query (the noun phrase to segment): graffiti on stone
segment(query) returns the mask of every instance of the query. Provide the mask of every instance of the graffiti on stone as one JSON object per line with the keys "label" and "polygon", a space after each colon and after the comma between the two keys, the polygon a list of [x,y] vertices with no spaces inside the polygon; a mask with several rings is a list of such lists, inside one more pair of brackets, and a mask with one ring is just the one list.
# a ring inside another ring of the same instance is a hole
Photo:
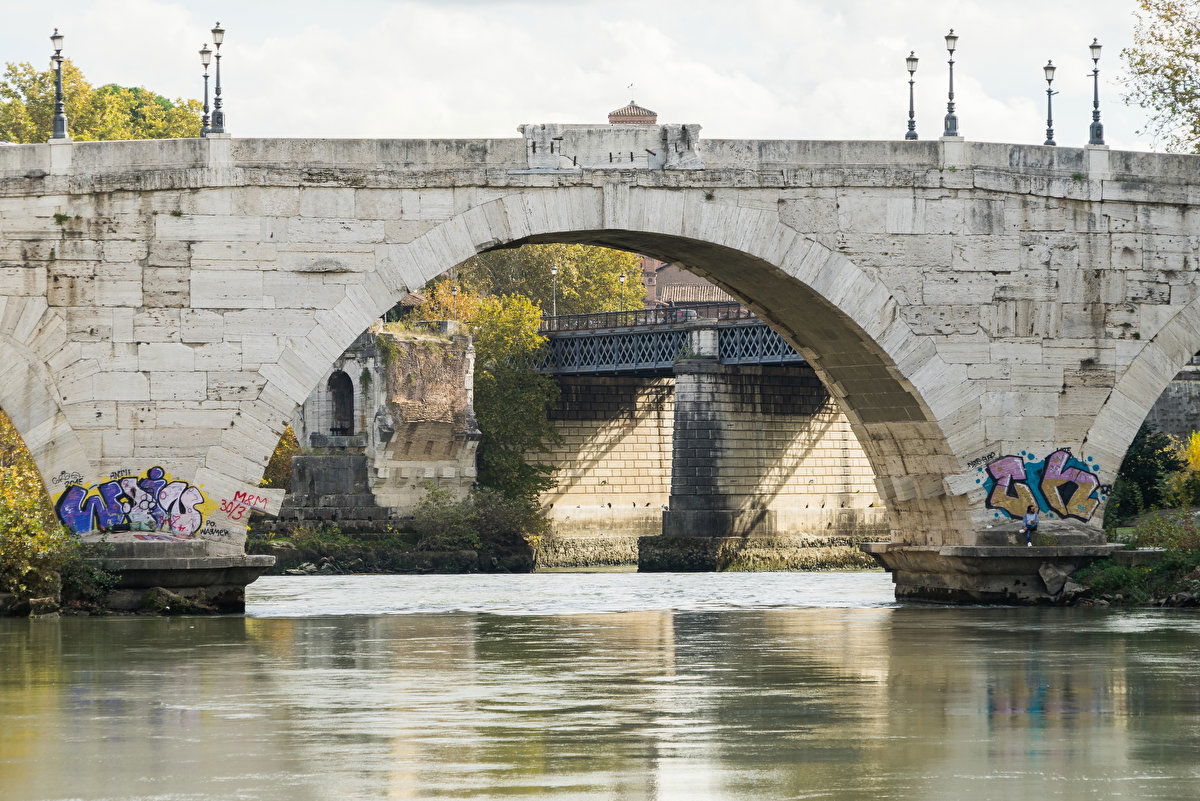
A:
{"label": "graffiti on stone", "polygon": [[55,499],[55,509],[59,519],[75,534],[95,532],[161,532],[165,535],[177,538],[193,538],[204,522],[208,499],[200,488],[184,481],[173,480],[162,467],[154,466],[140,474],[113,475],[101,482],[86,486],[79,482],[68,484]]}
{"label": "graffiti on stone", "polygon": [[77,484],[82,482],[83,478],[82,474],[75,472],[69,472],[65,470],[52,478],[50,482],[57,486],[65,484]]}
{"label": "graffiti on stone", "polygon": [[240,521],[248,511],[265,511],[269,509],[270,501],[269,497],[237,490],[232,498],[226,499],[221,499],[219,507],[220,511],[226,514],[232,521]]}
{"label": "graffiti on stone", "polygon": [[1101,484],[1095,474],[1099,469],[1090,456],[1084,462],[1071,454],[1070,448],[1059,448],[1041,461],[1031,452],[1021,451],[1019,455],[1007,455],[995,458],[976,468],[980,475],[976,480],[986,491],[985,505],[998,517],[1020,518],[1030,505],[1049,516],[1089,521],[1106,497],[1110,487]]}

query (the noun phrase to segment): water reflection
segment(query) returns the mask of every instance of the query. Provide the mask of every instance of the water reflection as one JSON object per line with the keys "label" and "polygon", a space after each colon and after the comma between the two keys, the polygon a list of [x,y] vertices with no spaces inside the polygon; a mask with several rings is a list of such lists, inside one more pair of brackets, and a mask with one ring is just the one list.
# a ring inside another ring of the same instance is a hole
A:
{"label": "water reflection", "polygon": [[[651,610],[565,615],[456,613],[294,618],[0,621],[0,799],[358,799],[395,798],[700,799],[1194,799],[1200,796],[1200,681],[1194,671],[1200,619],[1180,612],[1114,613],[1084,610],[877,608]],[[470,595],[470,577],[427,577],[420,604]],[[387,581],[365,579],[351,591],[373,604]],[[862,578],[842,574],[843,596]]]}

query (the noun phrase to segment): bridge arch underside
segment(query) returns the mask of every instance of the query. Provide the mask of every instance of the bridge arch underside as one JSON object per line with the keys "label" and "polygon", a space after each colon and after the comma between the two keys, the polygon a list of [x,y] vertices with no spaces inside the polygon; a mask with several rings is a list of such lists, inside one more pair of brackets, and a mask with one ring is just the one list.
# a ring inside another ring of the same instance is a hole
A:
{"label": "bridge arch underside", "polygon": [[[911,359],[916,342],[906,341],[891,294],[852,265],[813,242],[797,238],[795,250],[782,268],[744,250],[686,237],[628,230],[550,232],[513,241],[505,246],[559,242],[596,245],[635,252],[682,265],[722,287],[762,317],[803,356],[848,420],[875,474],[876,487],[885,504],[893,540],[927,544],[966,544],[974,541],[966,498],[946,493],[945,477],[956,471],[956,461],[942,429],[912,381],[902,375],[894,360],[851,315],[788,271],[824,264],[824,279],[835,293],[845,292],[845,303],[900,347],[900,351]],[[722,513],[761,513],[771,498],[730,491],[736,509],[713,510],[704,498],[695,498],[693,510],[685,497],[673,496],[670,515],[693,512],[676,526],[666,525],[670,533],[686,534],[691,526],[738,531],[726,521],[711,522]],[[760,242],[762,251],[777,248],[778,242]],[[931,348],[923,356],[937,359]]]}

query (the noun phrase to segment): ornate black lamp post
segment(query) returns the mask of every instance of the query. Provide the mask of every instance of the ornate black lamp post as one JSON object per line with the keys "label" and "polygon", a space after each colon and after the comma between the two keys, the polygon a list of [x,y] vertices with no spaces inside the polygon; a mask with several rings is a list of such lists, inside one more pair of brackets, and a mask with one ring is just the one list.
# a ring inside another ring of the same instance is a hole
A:
{"label": "ornate black lamp post", "polygon": [[909,74],[909,99],[908,122],[907,131],[904,138],[907,140],[914,140],[918,139],[915,123],[914,100],[914,74],[917,68],[918,63],[918,59],[915,55],[915,51],[910,51],[910,55],[906,59],[906,67]]}
{"label": "ornate black lamp post", "polygon": [[1098,39],[1094,38],[1092,43],[1089,47],[1094,66],[1092,73],[1094,88],[1094,94],[1092,120],[1089,131],[1090,135],[1088,145],[1104,145],[1103,126],[1100,120],[1098,80],[1099,71],[1098,66],[1102,46],[1098,43]]}
{"label": "ornate black lamp post", "polygon": [[557,285],[558,265],[551,265],[552,287],[552,316],[557,318]]}
{"label": "ornate black lamp post", "polygon": [[199,53],[204,72],[203,76],[204,82],[204,99],[201,136],[204,137],[210,132],[209,121],[210,123],[209,110],[209,74],[208,69],[211,62],[212,52],[205,43]]}
{"label": "ornate black lamp post", "polygon": [[1044,68],[1044,73],[1047,84],[1047,124],[1045,145],[1052,146],[1056,145],[1054,138],[1052,110],[1052,96],[1058,93],[1052,90],[1052,83],[1054,79],[1056,68],[1052,63],[1052,61],[1048,61]]}
{"label": "ornate black lamp post", "polygon": [[952,28],[945,38],[946,47],[949,54],[949,86],[947,112],[945,119],[943,137],[959,137],[958,126],[958,119],[955,112],[953,74],[954,64],[954,54],[958,37],[954,33]]}
{"label": "ornate black lamp post", "polygon": [[55,28],[50,38],[54,52],[52,59],[55,64],[56,75],[55,80],[55,112],[53,120],[53,126],[52,139],[68,139],[68,123],[65,111],[62,78],[62,70],[63,58],[61,54],[63,46],[64,36]]}
{"label": "ornate black lamp post", "polygon": [[222,95],[220,62],[221,58],[220,50],[225,32],[218,21],[211,31],[216,54],[214,99],[210,133],[225,134],[225,114],[222,108]]}

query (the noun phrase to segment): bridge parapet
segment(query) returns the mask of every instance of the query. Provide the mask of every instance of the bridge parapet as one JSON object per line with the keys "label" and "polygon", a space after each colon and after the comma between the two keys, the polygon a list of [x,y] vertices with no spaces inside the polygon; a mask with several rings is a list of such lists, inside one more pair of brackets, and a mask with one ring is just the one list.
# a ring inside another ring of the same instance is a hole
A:
{"label": "bridge parapet", "polygon": [[[742,172],[738,186],[871,186],[1012,191],[1077,199],[1194,203],[1200,179],[1200,159],[1189,155],[1112,151],[1102,146],[1074,148],[988,142],[772,140],[700,140],[698,125],[572,126],[524,125],[521,139],[179,139],[14,145],[0,148],[0,194],[28,195],[33,187],[26,182],[61,175],[75,176],[73,181],[52,185],[55,192],[80,193],[109,185],[145,190],[246,184],[246,175],[211,170],[267,170],[288,185],[394,187],[396,174],[448,175],[452,173],[486,171],[472,180],[511,186],[511,175],[544,172],[560,173],[559,184],[587,171],[634,171],[647,176],[698,173],[695,180]],[[169,181],[149,175],[166,171],[204,171],[190,178]]]}

